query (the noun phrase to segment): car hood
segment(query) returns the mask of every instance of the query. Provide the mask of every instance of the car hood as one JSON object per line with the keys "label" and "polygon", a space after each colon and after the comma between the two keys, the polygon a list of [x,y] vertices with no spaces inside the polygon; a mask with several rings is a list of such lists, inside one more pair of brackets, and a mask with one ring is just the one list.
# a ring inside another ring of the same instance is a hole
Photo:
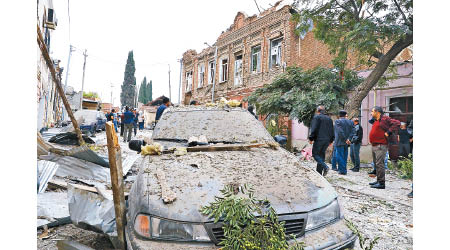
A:
{"label": "car hood", "polygon": [[[271,203],[277,214],[284,214],[306,212],[326,205],[336,198],[337,194],[333,187],[319,174],[311,168],[304,167],[294,155],[283,149],[256,148],[248,151],[206,152],[189,153],[178,157],[172,154],[157,156],[145,156],[142,161],[138,176],[130,192],[129,203],[129,213],[133,218],[139,213],[144,213],[175,220],[193,222],[207,222],[213,220],[198,212],[201,208],[213,202],[215,196],[220,196],[220,191],[226,184],[240,185],[249,184],[253,186],[257,198],[262,199],[267,198]],[[161,198],[161,187],[156,174],[158,170],[164,172],[167,184],[176,195],[176,200],[169,204],[164,204]]]}

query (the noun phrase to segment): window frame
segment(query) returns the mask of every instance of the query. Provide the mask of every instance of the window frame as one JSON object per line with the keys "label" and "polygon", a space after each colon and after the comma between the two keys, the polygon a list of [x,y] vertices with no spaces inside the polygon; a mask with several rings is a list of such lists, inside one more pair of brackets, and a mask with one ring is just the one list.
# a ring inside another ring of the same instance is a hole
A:
{"label": "window frame", "polygon": [[[220,60],[219,77],[219,83],[222,83],[228,81],[228,69],[229,59],[227,58],[223,58],[221,59]],[[225,61],[226,59],[226,63],[224,64],[223,61]],[[225,65],[225,73],[224,71],[224,67]]]}
{"label": "window frame", "polygon": [[[281,66],[282,49],[282,45],[283,37],[278,37],[280,38],[275,38],[270,40],[269,47],[269,69],[273,69]],[[274,42],[278,42],[277,48],[278,46],[279,50],[277,52],[277,59],[276,61],[278,64],[273,65],[272,56],[272,48],[274,47],[273,44]]]}
{"label": "window frame", "polygon": [[211,84],[213,84],[215,76],[216,62],[213,60],[212,60],[208,62],[208,70],[209,68],[208,77],[208,85]]}
{"label": "window frame", "polygon": [[192,90],[192,79],[193,71],[191,70],[187,72],[186,73],[186,92],[188,92]]}
{"label": "window frame", "polygon": [[[254,73],[260,73],[261,71],[261,44],[259,44],[252,47],[251,48],[251,52],[250,56],[251,62],[251,72]],[[257,59],[256,66],[256,70],[254,70],[255,63],[254,59],[254,55],[256,55],[256,61]],[[255,53],[254,50],[254,49],[259,48],[259,51]]]}
{"label": "window frame", "polygon": [[199,88],[203,87],[204,83],[205,69],[205,67],[204,63],[200,63],[202,64],[198,64],[198,83],[197,88]]}
{"label": "window frame", "polygon": [[[236,56],[235,54],[234,67],[234,72],[233,77],[234,75],[233,81],[233,85],[235,86],[239,86],[243,84],[243,55],[241,54],[237,54]],[[239,60],[240,62],[240,69],[238,72],[238,68],[237,63]],[[240,77],[236,76],[240,73]],[[241,81],[236,81],[238,79]],[[240,59],[237,58],[240,57]]]}

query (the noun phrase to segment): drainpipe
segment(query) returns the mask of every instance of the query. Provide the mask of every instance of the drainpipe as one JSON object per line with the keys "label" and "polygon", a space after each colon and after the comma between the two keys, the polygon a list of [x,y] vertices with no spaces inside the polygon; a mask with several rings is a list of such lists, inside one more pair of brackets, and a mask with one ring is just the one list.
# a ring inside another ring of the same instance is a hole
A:
{"label": "drainpipe", "polygon": [[212,92],[212,101],[210,102],[214,103],[214,99],[215,85],[215,81],[217,73],[217,53],[218,49],[216,44],[215,49],[215,53],[214,58],[215,68],[213,81]]}

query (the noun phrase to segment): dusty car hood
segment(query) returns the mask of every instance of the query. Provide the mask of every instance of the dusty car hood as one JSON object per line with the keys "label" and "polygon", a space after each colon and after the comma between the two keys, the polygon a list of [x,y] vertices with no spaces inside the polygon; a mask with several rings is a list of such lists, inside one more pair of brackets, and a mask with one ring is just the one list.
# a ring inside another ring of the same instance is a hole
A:
{"label": "dusty car hood", "polygon": [[[255,190],[255,197],[268,199],[278,214],[305,212],[324,206],[337,197],[335,190],[325,179],[314,170],[302,166],[295,156],[283,149],[256,148],[249,151],[205,152],[191,153],[178,157],[173,155],[147,156],[143,159],[138,176],[130,193],[129,216],[135,217],[139,213],[144,213],[175,220],[194,222],[206,222],[212,220],[199,213],[201,207],[207,205],[214,200],[214,197],[220,195],[220,190],[226,185],[231,183],[240,185],[251,184]],[[166,174],[167,183],[176,194],[177,198],[172,204],[164,204],[161,198],[161,188],[155,174],[157,170],[162,170]]]}

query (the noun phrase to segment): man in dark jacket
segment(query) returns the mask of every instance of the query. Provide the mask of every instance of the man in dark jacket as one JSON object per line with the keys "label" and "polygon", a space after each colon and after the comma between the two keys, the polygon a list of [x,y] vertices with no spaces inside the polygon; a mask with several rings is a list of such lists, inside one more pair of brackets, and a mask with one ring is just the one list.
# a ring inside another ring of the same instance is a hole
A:
{"label": "man in dark jacket", "polygon": [[126,107],[126,111],[124,113],[124,118],[123,122],[124,126],[124,131],[123,136],[124,142],[129,142],[131,139],[132,131],[133,127],[134,115],[129,109],[129,107]]}
{"label": "man in dark jacket", "polygon": [[342,175],[346,175],[347,173],[348,146],[351,144],[350,140],[352,139],[354,131],[354,127],[352,122],[346,118],[347,113],[344,109],[339,112],[339,119],[336,120],[334,125],[335,139],[334,145],[336,150],[336,159],[338,167],[338,172]]}
{"label": "man in dark jacket", "polygon": [[399,146],[399,156],[405,158],[406,158],[409,156],[410,152],[410,143],[412,140],[412,136],[408,131],[406,127],[406,123],[402,122],[401,121],[400,129],[398,134]]}
{"label": "man in dark jacket", "polygon": [[384,160],[388,147],[389,138],[393,136],[396,131],[397,131],[400,124],[399,120],[392,119],[386,116],[383,116],[383,111],[381,107],[375,106],[372,110],[373,124],[369,136],[369,140],[372,145],[372,151],[373,159],[375,164],[376,170],[377,181],[369,184],[372,188],[385,189],[385,175]]}
{"label": "man in dark jacket", "polygon": [[316,114],[313,118],[311,122],[309,139],[309,143],[313,145],[312,152],[313,158],[317,161],[317,165],[316,170],[325,177],[328,172],[329,168],[325,163],[325,156],[326,150],[333,142],[335,137],[334,135],[333,122],[330,117],[325,114],[325,107],[321,105],[316,108]]}
{"label": "man in dark jacket", "polygon": [[360,166],[360,149],[363,137],[363,129],[361,125],[360,126],[358,117],[353,119],[354,127],[354,131],[353,136],[351,140],[350,153],[350,157],[354,167],[350,170],[354,172],[359,172]]}
{"label": "man in dark jacket", "polygon": [[163,97],[162,100],[163,104],[159,106],[156,113],[155,122],[157,123],[160,119],[164,111],[170,104],[170,99],[166,97]]}

